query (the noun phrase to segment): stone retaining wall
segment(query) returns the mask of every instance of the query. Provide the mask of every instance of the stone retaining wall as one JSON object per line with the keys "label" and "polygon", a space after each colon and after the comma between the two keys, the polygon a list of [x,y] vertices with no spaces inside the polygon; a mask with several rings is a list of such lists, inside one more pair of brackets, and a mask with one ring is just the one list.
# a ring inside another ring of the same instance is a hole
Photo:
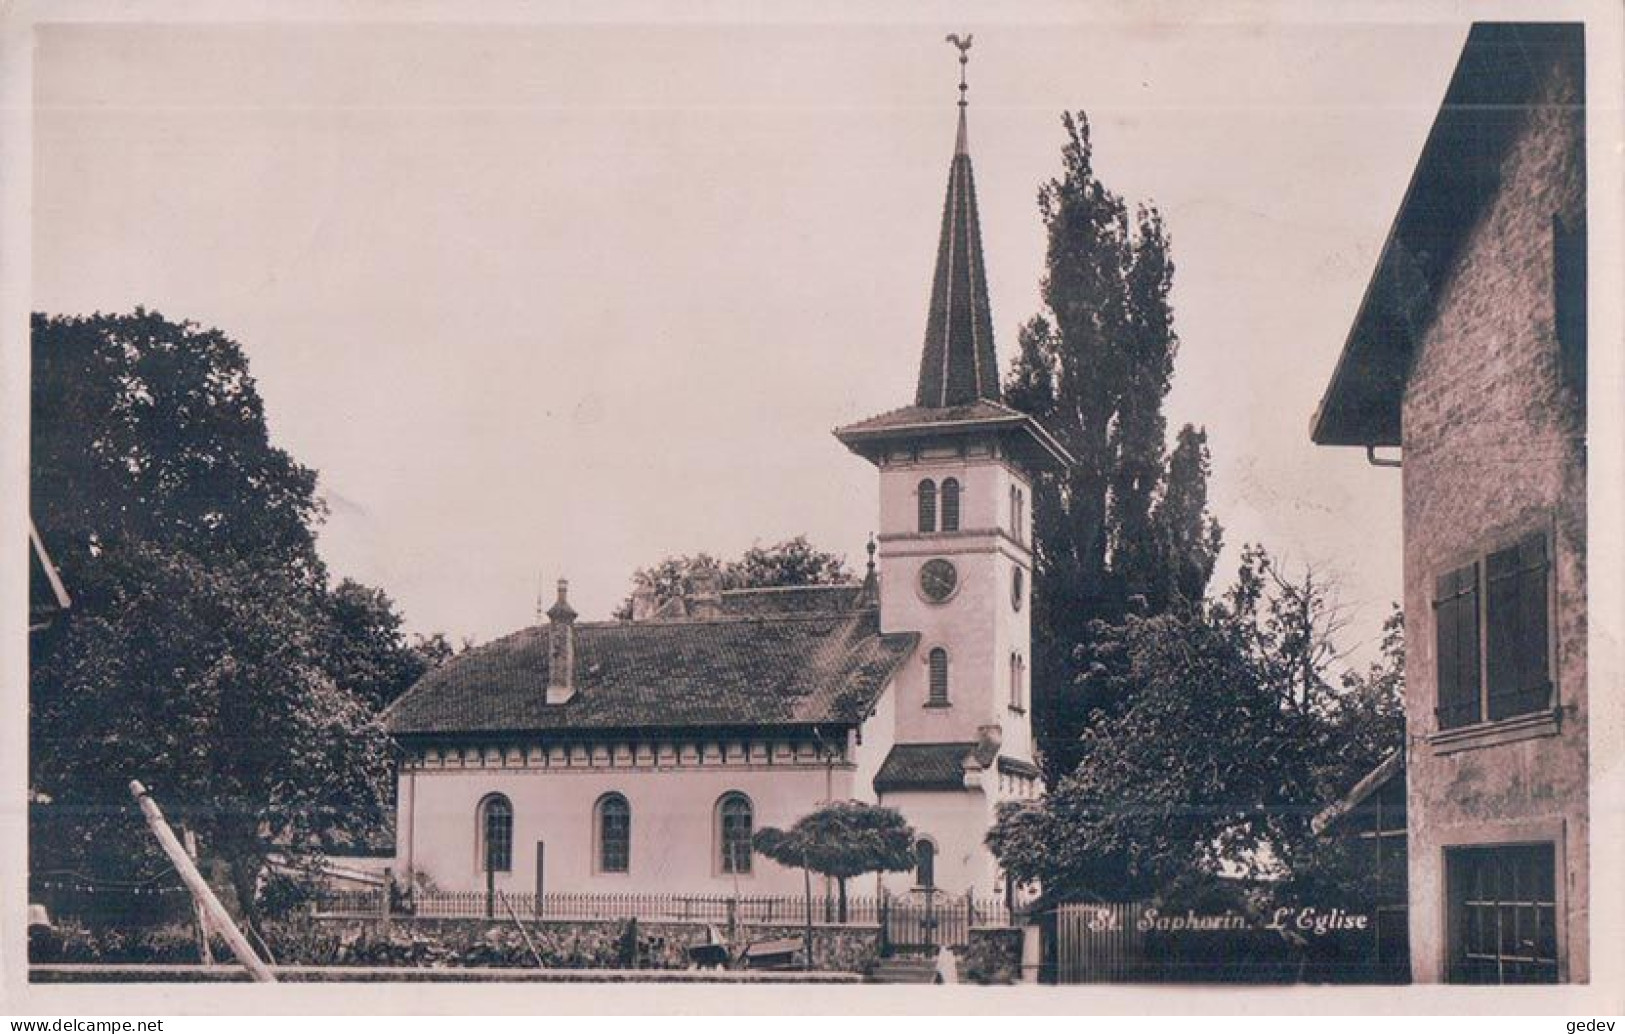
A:
{"label": "stone retaining wall", "polygon": [[[592,920],[523,920],[523,930],[510,919],[368,918],[300,918],[272,924],[266,934],[280,963],[325,966],[483,966],[503,968],[536,968],[532,945],[545,968],[679,970],[690,968],[688,948],[709,942],[712,928],[725,939],[728,930],[713,923],[670,921]],[[861,973],[878,957],[880,934],[878,926],[814,925],[813,969]],[[751,943],[783,939],[803,943],[806,928],[798,925],[750,926],[738,930],[739,941]]]}

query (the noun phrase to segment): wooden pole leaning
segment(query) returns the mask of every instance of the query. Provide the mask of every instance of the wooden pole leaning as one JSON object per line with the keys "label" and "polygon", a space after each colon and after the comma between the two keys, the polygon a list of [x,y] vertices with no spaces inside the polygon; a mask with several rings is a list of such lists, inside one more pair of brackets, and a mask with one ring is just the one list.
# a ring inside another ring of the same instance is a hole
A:
{"label": "wooden pole leaning", "polygon": [[237,958],[256,982],[274,983],[277,979],[270,968],[259,958],[201,874],[167,823],[156,803],[139,780],[131,780],[130,790],[160,846],[217,932],[224,938]]}
{"label": "wooden pole leaning", "polygon": [[[194,913],[198,929],[200,956],[204,965],[213,966],[214,962],[210,940],[210,930],[207,913],[194,896]],[[199,857],[199,853],[193,831],[183,826],[181,836],[186,854],[195,864]]]}

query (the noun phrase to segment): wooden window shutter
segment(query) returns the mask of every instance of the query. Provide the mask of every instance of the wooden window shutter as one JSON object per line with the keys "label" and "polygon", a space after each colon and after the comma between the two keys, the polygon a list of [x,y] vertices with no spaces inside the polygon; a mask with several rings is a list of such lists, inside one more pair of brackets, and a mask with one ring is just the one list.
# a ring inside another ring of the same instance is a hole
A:
{"label": "wooden window shutter", "polygon": [[1553,216],[1553,281],[1554,327],[1563,375],[1583,407],[1585,399],[1587,356],[1587,243],[1586,224],[1583,216],[1568,222],[1557,216]]}
{"label": "wooden window shutter", "polygon": [[1486,614],[1488,718],[1495,720],[1542,710],[1550,704],[1548,593],[1549,569],[1545,534],[1535,532],[1513,546],[1489,555],[1486,566],[1487,597]]}
{"label": "wooden window shutter", "polygon": [[1480,698],[1478,607],[1478,563],[1473,563],[1437,578],[1434,606],[1437,664],[1437,716],[1439,729],[1450,729],[1482,721]]}

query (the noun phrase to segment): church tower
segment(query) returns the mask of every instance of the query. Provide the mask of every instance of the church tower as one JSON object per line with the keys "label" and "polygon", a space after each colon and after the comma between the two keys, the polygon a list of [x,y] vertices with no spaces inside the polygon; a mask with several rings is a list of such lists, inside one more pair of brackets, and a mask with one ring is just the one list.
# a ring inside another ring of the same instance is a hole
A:
{"label": "church tower", "polygon": [[996,757],[1032,762],[1030,707],[1032,541],[1030,520],[1033,474],[1070,464],[1068,453],[1034,419],[1002,402],[968,138],[965,71],[970,39],[948,38],[960,48],[959,110],[914,403],[836,430],[840,442],[878,467],[880,482],[879,586],[882,629],[887,632],[918,632],[921,637],[915,660],[897,679],[896,744],[975,744],[984,768]]}

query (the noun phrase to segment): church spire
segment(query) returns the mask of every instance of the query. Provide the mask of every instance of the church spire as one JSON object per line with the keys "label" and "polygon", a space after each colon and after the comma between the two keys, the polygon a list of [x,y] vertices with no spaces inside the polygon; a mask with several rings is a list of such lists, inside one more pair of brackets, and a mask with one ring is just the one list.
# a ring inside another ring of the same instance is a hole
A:
{"label": "church spire", "polygon": [[915,404],[933,409],[961,405],[980,399],[1000,400],[1000,393],[971,162],[968,150],[966,69],[972,36],[951,35],[946,38],[959,49],[960,69],[958,126],[946,197]]}

